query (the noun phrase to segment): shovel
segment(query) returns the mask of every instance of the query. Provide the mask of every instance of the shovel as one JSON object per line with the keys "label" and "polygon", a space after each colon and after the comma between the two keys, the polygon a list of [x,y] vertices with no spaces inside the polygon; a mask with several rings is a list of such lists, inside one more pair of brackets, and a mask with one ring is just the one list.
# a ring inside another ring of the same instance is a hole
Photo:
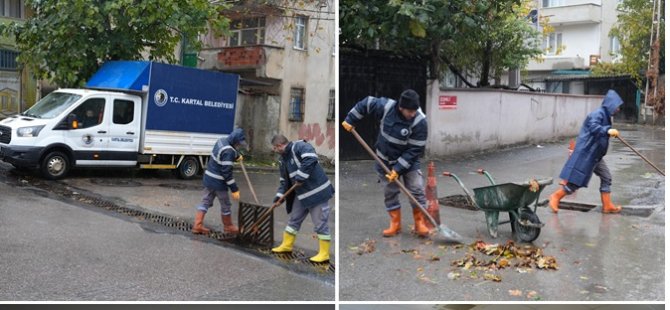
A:
{"label": "shovel", "polygon": [[621,137],[617,135],[616,137],[623,143],[646,162],[650,165],[658,172],[662,175],[665,176],[664,172],[657,167],[652,163],[644,156],[641,154]]}
{"label": "shovel", "polygon": [[290,194],[299,186],[295,184],[289,188],[273,205],[258,218],[248,230],[245,230],[243,226],[241,229],[240,235],[243,236],[247,235],[250,232],[255,232],[260,224],[272,213],[275,208],[282,204],[286,197]]}
{"label": "shovel", "polygon": [[259,204],[259,201],[256,195],[256,194],[246,170],[245,166],[243,162],[244,161],[239,161],[240,165],[247,182],[250,190],[254,199],[256,204]]}
{"label": "shovel", "polygon": [[[462,243],[462,238],[459,234],[454,231],[450,229],[444,224],[438,225],[434,218],[424,209],[416,199],[409,191],[404,185],[403,183],[398,180],[395,181],[401,190],[410,200],[423,214],[431,223],[448,241]],[[388,175],[390,171],[384,163],[373,151],[367,144],[360,136],[353,127],[350,132],[353,134],[356,139],[364,148],[379,164],[384,170]]]}

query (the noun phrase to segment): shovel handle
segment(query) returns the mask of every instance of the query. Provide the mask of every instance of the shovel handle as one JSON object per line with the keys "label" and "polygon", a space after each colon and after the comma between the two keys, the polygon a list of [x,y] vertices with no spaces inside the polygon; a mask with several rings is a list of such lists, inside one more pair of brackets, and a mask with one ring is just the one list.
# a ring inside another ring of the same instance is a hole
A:
{"label": "shovel handle", "polygon": [[256,194],[253,186],[251,182],[247,172],[244,164],[242,159],[242,161],[239,162],[244,175],[247,182],[252,195],[254,199],[256,204],[259,204],[259,201]]}
{"label": "shovel handle", "polygon": [[[273,211],[275,208],[282,204],[286,197],[296,189],[298,185],[296,184],[295,184],[287,190],[274,204],[257,219],[248,231],[252,231],[251,232],[255,231],[262,221],[266,219]],[[243,235],[246,232],[242,232]]]}
{"label": "shovel handle", "polygon": [[621,137],[617,135],[617,138],[628,147],[641,158],[651,166],[662,175],[665,176],[664,172],[657,167],[650,161],[644,156],[641,154]]}
{"label": "shovel handle", "polygon": [[[431,223],[435,227],[439,227],[435,220],[430,215],[420,204],[404,185],[403,183],[396,180],[396,184],[398,185],[400,189],[410,200],[424,215]],[[391,173],[390,169],[386,165],[374,152],[360,136],[353,127],[350,132],[352,133],[355,138],[363,147],[377,162],[383,169],[387,174]]]}

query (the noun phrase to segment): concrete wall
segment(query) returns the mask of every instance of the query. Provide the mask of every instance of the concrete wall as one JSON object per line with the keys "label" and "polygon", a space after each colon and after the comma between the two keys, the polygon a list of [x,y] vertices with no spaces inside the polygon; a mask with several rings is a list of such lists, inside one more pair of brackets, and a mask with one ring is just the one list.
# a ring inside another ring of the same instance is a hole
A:
{"label": "concrete wall", "polygon": [[[315,148],[318,154],[332,159],[335,155],[335,125],[333,121],[327,121],[329,97],[330,90],[335,88],[335,74],[337,67],[333,51],[335,39],[335,26],[333,21],[316,19],[317,15],[312,15],[308,21],[308,30],[306,51],[293,48],[292,32],[285,33],[287,37],[292,38],[284,41],[284,57],[278,67],[282,68],[281,106],[279,130],[292,140],[304,139],[311,143]],[[305,104],[304,117],[302,122],[289,121],[290,96],[291,88],[297,88],[305,89]],[[308,9],[317,10],[316,6]],[[268,62],[267,67],[274,66]]]}
{"label": "concrete wall", "polygon": [[[586,115],[601,105],[603,96],[585,96],[518,92],[497,90],[465,89],[454,89],[440,90],[434,82],[428,89],[426,113],[429,125],[429,136],[427,148],[427,156],[436,157],[481,151],[515,145],[545,142],[568,136],[576,136]],[[457,101],[456,107],[452,109],[441,109],[439,103],[440,96],[455,96]]]}

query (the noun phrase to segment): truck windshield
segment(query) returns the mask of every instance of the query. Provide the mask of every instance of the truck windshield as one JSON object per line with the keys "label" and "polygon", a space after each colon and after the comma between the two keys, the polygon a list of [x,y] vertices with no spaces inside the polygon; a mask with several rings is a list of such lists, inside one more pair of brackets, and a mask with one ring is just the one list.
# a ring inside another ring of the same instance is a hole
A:
{"label": "truck windshield", "polygon": [[34,106],[22,113],[21,115],[31,117],[37,118],[50,119],[58,116],[72,104],[81,98],[81,95],[59,92],[53,92],[37,102]]}

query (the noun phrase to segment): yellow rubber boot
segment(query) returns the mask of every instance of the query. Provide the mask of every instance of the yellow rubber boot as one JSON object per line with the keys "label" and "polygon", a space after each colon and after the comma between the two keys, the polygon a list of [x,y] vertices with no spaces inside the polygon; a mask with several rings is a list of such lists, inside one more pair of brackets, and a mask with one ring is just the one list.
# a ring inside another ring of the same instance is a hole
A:
{"label": "yellow rubber boot", "polygon": [[295,241],[296,237],[297,236],[286,231],[284,231],[283,235],[283,239],[281,244],[278,247],[272,248],[272,252],[277,253],[283,253],[292,252],[293,245]]}
{"label": "yellow rubber boot", "polygon": [[319,239],[319,252],[314,256],[310,258],[310,261],[318,263],[329,261],[330,240],[327,240]]}

